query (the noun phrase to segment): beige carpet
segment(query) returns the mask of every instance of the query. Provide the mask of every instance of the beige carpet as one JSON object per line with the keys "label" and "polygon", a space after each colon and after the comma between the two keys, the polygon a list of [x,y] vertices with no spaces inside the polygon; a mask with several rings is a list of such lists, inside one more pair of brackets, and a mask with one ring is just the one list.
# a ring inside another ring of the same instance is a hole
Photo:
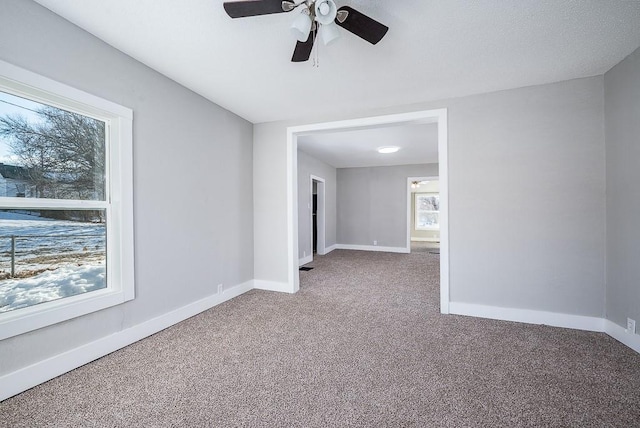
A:
{"label": "beige carpet", "polygon": [[232,427],[519,427],[523,426],[572,427],[640,427],[640,356],[604,334],[454,316],[441,316],[438,311],[438,256],[421,251],[408,255],[337,250],[313,262],[314,270],[301,273],[301,291],[294,295],[254,290],[189,320],[6,401],[0,404],[1,427],[41,426]]}

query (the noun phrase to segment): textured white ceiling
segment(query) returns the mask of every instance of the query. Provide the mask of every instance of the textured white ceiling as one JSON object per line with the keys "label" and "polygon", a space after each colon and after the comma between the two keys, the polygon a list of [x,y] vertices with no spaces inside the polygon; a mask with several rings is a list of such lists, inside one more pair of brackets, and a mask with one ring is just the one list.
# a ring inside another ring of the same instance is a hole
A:
{"label": "textured white ceiling", "polygon": [[[437,124],[415,124],[409,125],[382,127],[346,131],[312,134],[298,137],[298,149],[324,162],[337,168],[381,166],[429,163],[438,163],[437,130]],[[390,154],[379,154],[376,149],[386,146],[396,146],[400,148],[398,152]]]}
{"label": "textured white ceiling", "polygon": [[295,41],[288,31],[294,14],[281,14],[231,20],[224,12],[221,0],[35,0],[43,5],[131,56],[220,105],[255,123],[330,114],[335,115],[583,77],[602,74],[640,46],[640,1],[608,0],[336,0],[338,6],[349,5],[390,27],[389,34],[375,47],[340,28],[343,37],[329,47],[319,46],[320,67],[315,69],[310,62],[293,64],[290,60]]}

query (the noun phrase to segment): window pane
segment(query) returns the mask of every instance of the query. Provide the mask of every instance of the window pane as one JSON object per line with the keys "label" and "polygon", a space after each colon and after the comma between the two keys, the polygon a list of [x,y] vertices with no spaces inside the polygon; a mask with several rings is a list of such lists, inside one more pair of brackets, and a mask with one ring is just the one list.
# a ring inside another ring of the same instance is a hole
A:
{"label": "window pane", "polygon": [[418,206],[418,210],[423,211],[439,211],[439,195],[421,195],[417,195]]}
{"label": "window pane", "polygon": [[0,92],[0,197],[52,198],[59,199],[105,200],[105,122],[2,92]]}
{"label": "window pane", "polygon": [[37,304],[101,289],[106,287],[106,210],[0,210],[0,313]]}
{"label": "window pane", "polygon": [[439,227],[439,213],[426,213],[422,212],[424,213],[419,213],[417,222],[416,227],[421,228],[435,228]]}

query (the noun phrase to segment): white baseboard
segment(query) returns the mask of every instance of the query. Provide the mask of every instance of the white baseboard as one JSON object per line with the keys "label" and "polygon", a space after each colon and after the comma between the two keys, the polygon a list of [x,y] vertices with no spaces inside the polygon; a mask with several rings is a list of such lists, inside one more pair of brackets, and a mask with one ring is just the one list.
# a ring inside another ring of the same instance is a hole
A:
{"label": "white baseboard", "polygon": [[409,253],[410,251],[409,249],[402,247],[396,247],[374,246],[362,245],[340,244],[335,244],[336,249],[352,250],[367,251],[388,252],[395,253]]}
{"label": "white baseboard", "polygon": [[292,293],[291,286],[287,283],[271,281],[261,280],[253,280],[253,288],[261,290],[281,292]]}
{"label": "white baseboard", "polygon": [[436,242],[436,243],[440,242],[440,238],[438,237],[431,237],[433,238],[425,237],[411,237],[411,241],[414,242]]}
{"label": "white baseboard", "polygon": [[[160,331],[253,289],[257,289],[291,293],[288,283],[259,280],[252,280],[225,290],[220,294],[215,294],[140,324],[121,331],[0,377],[0,401],[47,381]],[[456,302],[449,302],[449,312],[453,314],[534,324],[539,324],[590,331],[604,332],[640,354],[640,335],[628,334],[625,329],[609,320],[593,317],[529,310],[497,307]],[[374,247],[378,252],[381,247]]]}
{"label": "white baseboard", "polygon": [[605,320],[605,332],[610,336],[632,349],[640,354],[640,335],[627,333],[626,329],[609,320]]}
{"label": "white baseboard", "polygon": [[299,266],[302,266],[313,261],[313,255],[310,255],[299,259]]}
{"label": "white baseboard", "polygon": [[449,302],[449,314],[462,315],[499,320],[512,321],[533,324],[542,324],[551,326],[598,332],[605,332],[605,322],[602,318],[541,311],[498,307],[464,303],[456,302]]}
{"label": "white baseboard", "polygon": [[254,281],[248,281],[225,290],[221,293],[212,295],[142,323],[39,362],[0,377],[0,401],[8,398],[90,362],[158,332],[244,293],[254,288]]}
{"label": "white baseboard", "polygon": [[532,324],[542,324],[551,326],[605,333],[640,354],[640,335],[627,333],[626,329],[609,320],[603,318],[573,315],[541,311],[496,307],[454,302],[449,302],[450,314],[462,315],[500,320],[520,322]]}
{"label": "white baseboard", "polygon": [[325,246],[324,253],[320,255],[325,255],[331,252],[336,249],[336,244],[334,244],[328,247],[326,247]]}

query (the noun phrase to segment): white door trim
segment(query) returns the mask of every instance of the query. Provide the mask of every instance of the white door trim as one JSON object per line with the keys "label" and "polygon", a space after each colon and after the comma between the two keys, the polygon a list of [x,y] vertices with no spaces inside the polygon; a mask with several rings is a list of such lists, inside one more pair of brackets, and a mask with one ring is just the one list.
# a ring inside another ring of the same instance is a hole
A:
{"label": "white door trim", "polygon": [[438,123],[438,148],[440,191],[440,235],[441,239],[440,258],[440,308],[442,313],[449,313],[449,273],[448,210],[448,142],[447,109],[436,109],[422,111],[338,121],[287,127],[287,227],[288,237],[287,242],[288,252],[288,291],[293,293],[299,290],[298,250],[297,161],[297,136],[322,131],[377,127],[383,125],[399,123]]}

